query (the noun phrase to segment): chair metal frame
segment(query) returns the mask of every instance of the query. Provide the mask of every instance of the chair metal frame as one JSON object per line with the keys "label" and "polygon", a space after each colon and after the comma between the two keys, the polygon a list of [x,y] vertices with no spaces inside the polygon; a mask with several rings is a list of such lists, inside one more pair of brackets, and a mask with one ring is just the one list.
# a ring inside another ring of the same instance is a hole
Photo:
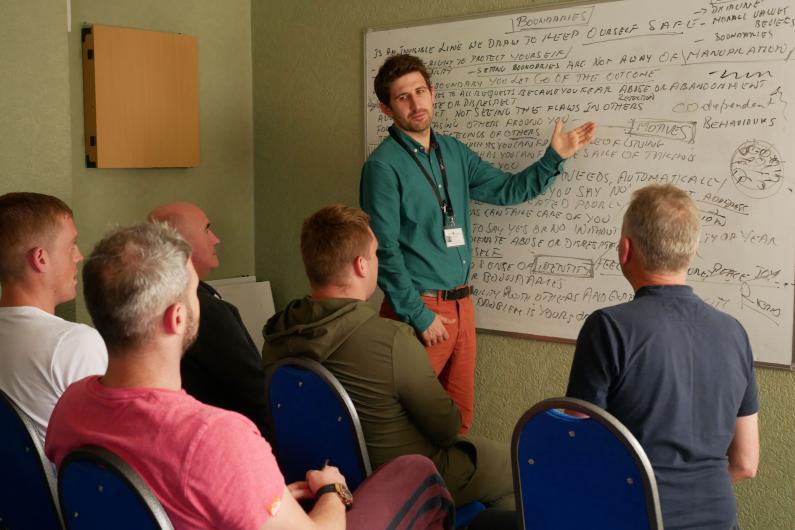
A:
{"label": "chair metal frame", "polygon": [[[528,421],[537,415],[549,411],[559,409],[575,411],[586,415],[603,426],[618,440],[623,444],[634,461],[641,479],[649,522],[649,528],[653,530],[663,530],[663,524],[658,490],[652,465],[641,445],[631,432],[615,417],[603,409],[589,402],[574,398],[558,397],[546,399],[537,403],[527,410],[518,421],[513,432],[511,447],[511,452],[514,486],[517,508],[522,528],[528,528],[523,503],[523,496],[521,488],[519,456],[518,452],[520,439]],[[565,496],[565,491],[560,493]]]}
{"label": "chair metal frame", "polygon": [[[271,401],[271,382],[277,371],[283,367],[294,368],[307,371],[314,377],[318,378],[333,391],[343,409],[347,411],[347,418],[343,418],[343,421],[348,421],[354,435],[357,453],[359,457],[359,463],[363,478],[367,478],[372,472],[369,455],[357,411],[347,392],[334,375],[317,361],[299,357],[289,357],[275,363],[268,372],[266,382],[268,422],[269,429],[268,438],[278,462],[280,458],[279,440],[277,436],[273,410],[280,405]],[[342,474],[348,478],[349,473],[341,469]],[[353,491],[359,484],[349,484]]]}
{"label": "chair metal frame", "polygon": [[[57,499],[57,492],[56,479],[53,465],[47,458],[45,454],[43,445],[33,421],[29,417],[4,391],[0,390],[0,406],[7,406],[16,416],[28,436],[28,441],[35,451],[38,458],[38,467],[41,473],[41,479],[48,489],[51,507],[60,528],[64,528],[64,524],[63,520]],[[3,481],[10,481],[10,477],[3,477]],[[0,519],[0,526],[4,522]]]}
{"label": "chair metal frame", "polygon": [[[88,462],[95,466],[103,468],[108,470],[137,497],[141,504],[147,508],[153,525],[162,530],[174,530],[165,510],[156,496],[136,471],[115,453],[103,448],[89,445],[81,447],[70,452],[64,459],[61,464],[58,477],[58,499],[64,514],[69,514],[70,510],[64,499],[64,478],[69,472],[70,465],[79,462]],[[67,530],[72,529],[72,518],[67,515],[64,518]]]}

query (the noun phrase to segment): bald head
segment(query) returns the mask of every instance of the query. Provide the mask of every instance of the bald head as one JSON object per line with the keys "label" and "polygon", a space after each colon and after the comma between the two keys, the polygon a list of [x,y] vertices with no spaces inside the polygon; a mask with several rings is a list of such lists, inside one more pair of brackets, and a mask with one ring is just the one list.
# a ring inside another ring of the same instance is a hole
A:
{"label": "bald head", "polygon": [[191,259],[200,279],[206,277],[210,271],[219,266],[219,261],[214,248],[220,241],[210,228],[210,222],[206,214],[196,205],[186,202],[179,202],[159,206],[148,215],[148,220],[165,222],[175,228],[192,247],[192,254]]}

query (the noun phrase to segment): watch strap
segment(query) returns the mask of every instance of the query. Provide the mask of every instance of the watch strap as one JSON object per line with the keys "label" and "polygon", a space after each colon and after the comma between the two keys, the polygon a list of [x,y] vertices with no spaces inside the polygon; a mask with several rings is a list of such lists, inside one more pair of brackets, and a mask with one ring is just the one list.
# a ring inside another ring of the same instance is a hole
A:
{"label": "watch strap", "polygon": [[[316,498],[328,493],[335,493],[348,511],[352,506],[352,495],[344,484],[331,483],[318,488],[315,493]],[[344,490],[347,496],[342,493],[340,489]]]}

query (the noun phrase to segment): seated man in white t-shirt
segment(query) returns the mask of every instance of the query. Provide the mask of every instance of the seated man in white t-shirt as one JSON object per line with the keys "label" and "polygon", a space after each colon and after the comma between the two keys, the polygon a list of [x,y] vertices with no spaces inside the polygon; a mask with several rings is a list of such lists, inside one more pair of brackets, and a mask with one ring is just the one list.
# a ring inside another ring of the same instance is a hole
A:
{"label": "seated man in white t-shirt", "polygon": [[66,321],[54,315],[56,305],[72,300],[76,297],[77,265],[83,258],[77,246],[77,233],[71,209],[59,198],[37,193],[8,193],[0,197],[0,324],[0,387],[33,421],[43,441],[53,407],[68,385],[89,375],[104,373],[107,366],[107,351],[101,336],[91,327]]}

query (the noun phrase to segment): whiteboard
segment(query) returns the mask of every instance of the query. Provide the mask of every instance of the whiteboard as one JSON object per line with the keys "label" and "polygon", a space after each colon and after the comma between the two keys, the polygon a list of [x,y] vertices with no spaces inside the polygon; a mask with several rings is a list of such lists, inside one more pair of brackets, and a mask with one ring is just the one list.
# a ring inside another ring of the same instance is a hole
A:
{"label": "whiteboard", "polygon": [[631,0],[493,15],[406,27],[368,30],[365,35],[366,150],[369,154],[387,134],[391,121],[379,112],[371,81],[387,56],[405,52],[420,56],[428,64],[436,91],[434,130],[460,138],[484,159],[508,171],[519,171],[542,155],[556,119],[562,119],[568,128],[591,119],[599,124],[597,140],[565,163],[565,171],[544,195],[511,208],[472,202],[472,224],[466,228],[474,243],[472,276],[478,328],[567,340],[575,340],[584,319],[597,308],[629,301],[633,295],[617,264],[615,248],[625,207],[633,190],[651,183],[668,182],[690,191],[703,217],[700,249],[689,272],[689,282],[707,303],[738,318],[749,334],[757,362],[791,366],[793,358],[793,312],[795,269],[795,206],[791,157],[795,147],[795,8],[790,1],[674,0]]}

